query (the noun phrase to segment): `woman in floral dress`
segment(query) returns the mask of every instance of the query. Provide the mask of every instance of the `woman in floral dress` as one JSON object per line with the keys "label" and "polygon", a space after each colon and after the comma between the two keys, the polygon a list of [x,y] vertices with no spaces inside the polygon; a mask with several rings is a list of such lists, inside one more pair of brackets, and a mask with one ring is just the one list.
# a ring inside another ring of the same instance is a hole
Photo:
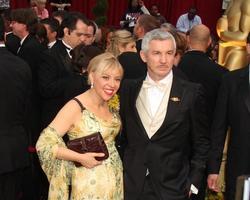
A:
{"label": "woman in floral dress", "polygon": [[[44,129],[40,136],[36,145],[37,150],[41,165],[48,178],[50,185],[48,199],[55,200],[85,200],[123,200],[123,187],[122,164],[115,146],[114,140],[120,129],[121,125],[116,104],[110,102],[116,97],[116,93],[119,88],[121,79],[123,74],[123,69],[115,57],[109,53],[104,53],[91,60],[88,67],[89,81],[91,85],[90,89],[71,100],[63,107],[48,127]],[[66,133],[70,140],[89,135],[96,132],[100,132],[107,146],[109,152],[109,156],[106,160],[98,161],[94,157],[103,157],[104,153],[89,153],[81,154],[68,149],[65,144],[62,138]],[[80,162],[82,167],[76,167],[72,161]],[[69,185],[71,185],[71,193],[69,194]]]}

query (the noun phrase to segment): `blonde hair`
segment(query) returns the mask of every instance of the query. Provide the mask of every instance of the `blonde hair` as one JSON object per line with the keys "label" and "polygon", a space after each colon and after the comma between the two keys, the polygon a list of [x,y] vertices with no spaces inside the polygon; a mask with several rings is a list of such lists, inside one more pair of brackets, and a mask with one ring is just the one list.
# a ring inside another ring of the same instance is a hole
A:
{"label": "blonde hair", "polygon": [[[93,73],[102,74],[106,71],[110,69],[117,69],[121,72],[121,76],[123,76],[123,69],[117,58],[111,53],[107,52],[105,52],[95,57],[90,61],[88,66],[87,68],[88,74]],[[88,79],[89,85],[90,83],[90,79]]]}
{"label": "blonde hair", "polygon": [[119,51],[119,46],[125,47],[128,44],[132,42],[135,42],[135,38],[133,36],[129,31],[125,30],[118,30],[114,31],[110,39],[110,45],[107,47],[106,51],[111,53],[116,57],[121,54],[120,49]]}

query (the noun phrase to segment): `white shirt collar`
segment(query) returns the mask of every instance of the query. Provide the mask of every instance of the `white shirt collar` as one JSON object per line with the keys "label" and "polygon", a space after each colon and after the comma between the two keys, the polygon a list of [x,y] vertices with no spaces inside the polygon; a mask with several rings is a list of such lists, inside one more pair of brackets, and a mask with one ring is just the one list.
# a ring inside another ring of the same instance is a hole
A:
{"label": "white shirt collar", "polygon": [[29,34],[27,34],[20,42],[20,47],[22,45],[24,41],[27,37]]}
{"label": "white shirt collar", "polygon": [[[159,83],[167,84],[167,83],[171,82],[173,77],[173,74],[172,69],[164,78],[157,82]],[[150,77],[148,73],[147,74],[145,81],[146,80],[150,82],[155,82],[157,81],[155,81]]]}
{"label": "white shirt collar", "polygon": [[55,41],[51,42],[47,45],[49,47],[47,48],[52,48],[52,46],[56,43],[56,39]]}
{"label": "white shirt collar", "polygon": [[69,45],[63,40],[61,40],[63,44],[67,47],[67,51],[68,49],[69,51],[73,49],[73,48]]}

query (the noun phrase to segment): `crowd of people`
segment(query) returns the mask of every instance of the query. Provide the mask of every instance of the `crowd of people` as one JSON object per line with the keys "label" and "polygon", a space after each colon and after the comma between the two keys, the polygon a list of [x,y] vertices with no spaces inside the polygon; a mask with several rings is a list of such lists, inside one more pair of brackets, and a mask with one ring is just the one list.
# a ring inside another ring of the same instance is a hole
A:
{"label": "crowd of people", "polygon": [[[237,177],[250,173],[248,154],[250,103],[249,76],[249,64],[241,69],[230,72],[226,67],[218,64],[218,52],[216,41],[208,28],[197,14],[196,8],[192,7],[179,18],[176,25],[168,23],[155,4],[148,10],[142,0],[130,0],[128,9],[121,19],[120,28],[112,28],[104,34],[94,21],[86,18],[82,12],[63,10],[71,5],[70,2],[50,2],[56,10],[50,14],[46,8],[46,0],[32,0],[30,8],[21,8],[10,11],[8,3],[1,11],[0,24],[0,81],[1,87],[0,114],[0,149],[2,157],[0,164],[0,198],[4,200],[78,200],[82,199],[123,200],[183,200],[187,199],[204,200],[208,189],[219,193],[218,179],[227,130],[231,128],[228,144],[228,159],[226,167],[226,184],[225,199],[231,200],[235,198]],[[99,161],[105,155],[101,152],[79,153],[68,148],[68,141],[88,136],[96,132],[100,133],[107,147],[109,155],[107,159]],[[239,9],[246,23],[241,25],[240,39],[247,43],[245,51],[250,62],[250,34],[248,9]],[[228,29],[219,33],[228,40],[227,34],[233,38],[234,34]],[[228,9],[234,4],[247,6],[243,0],[233,0]],[[229,22],[236,22],[231,17],[232,12],[227,11]],[[235,55],[229,55],[232,60]],[[80,166],[74,165],[76,161]]]}

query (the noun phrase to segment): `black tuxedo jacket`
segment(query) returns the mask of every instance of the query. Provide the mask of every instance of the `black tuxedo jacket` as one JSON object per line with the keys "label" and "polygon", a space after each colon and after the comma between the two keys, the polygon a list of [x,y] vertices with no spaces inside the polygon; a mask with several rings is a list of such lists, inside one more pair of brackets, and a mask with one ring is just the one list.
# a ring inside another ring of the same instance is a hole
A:
{"label": "black tuxedo jacket", "polygon": [[[191,182],[199,189],[200,180],[205,169],[205,165],[209,146],[208,133],[207,116],[204,110],[204,98],[201,86],[178,78],[174,76],[168,105],[168,109],[163,123],[154,135],[149,139],[142,123],[135,105],[143,80],[128,80],[123,83],[120,91],[121,95],[120,99],[121,105],[121,116],[123,124],[122,136],[126,144],[123,158],[124,170],[125,196],[125,200],[135,200],[140,196],[146,175],[146,171],[148,168],[155,193],[159,200],[185,199],[190,189]],[[178,101],[172,100],[177,98]]]}
{"label": "black tuxedo jacket", "polygon": [[223,79],[221,87],[219,91],[211,133],[212,146],[211,147],[210,156],[208,165],[209,173],[217,174],[219,171],[227,129],[229,127],[231,128],[228,147],[226,167],[226,181],[227,199],[234,200],[236,181],[237,176],[245,174],[250,174],[250,161],[249,157],[250,147],[249,143],[250,139],[250,97],[249,74],[249,67],[245,67],[245,68],[229,72]]}
{"label": "black tuxedo jacket", "polygon": [[1,154],[0,165],[0,174],[10,172],[25,167],[29,165],[28,144],[28,136],[26,128],[25,123],[27,116],[27,107],[29,103],[31,91],[31,83],[32,77],[30,69],[28,65],[24,61],[19,58],[15,56],[4,47],[0,47],[0,91],[1,95],[0,102],[0,149]]}
{"label": "black tuxedo jacket", "polygon": [[10,51],[15,55],[17,55],[17,52],[20,45],[20,38],[19,38],[11,32],[11,33],[6,34],[6,40],[5,42],[6,48]]}
{"label": "black tuxedo jacket", "polygon": [[70,79],[72,76],[73,72],[70,58],[68,54],[65,46],[60,39],[58,40],[55,45],[44,53],[41,65],[40,66],[38,75],[39,77],[39,85],[40,93],[43,99],[42,106],[42,128],[45,128],[53,119],[56,115],[58,111],[62,108],[65,103],[65,99],[67,99],[65,96],[65,91],[70,83]]}
{"label": "black tuxedo jacket", "polygon": [[30,127],[30,131],[32,143],[34,146],[40,134],[41,130],[40,124],[41,116],[41,98],[39,93],[38,84],[38,69],[41,62],[41,56],[43,52],[46,48],[39,43],[37,39],[33,35],[29,34],[25,39],[22,44],[17,54],[18,56],[28,63],[32,73],[32,91],[30,107],[29,123]]}
{"label": "black tuxedo jacket", "polygon": [[190,81],[201,84],[204,87],[207,105],[208,115],[210,123],[211,123],[214,110],[217,97],[218,89],[219,89],[222,77],[227,70],[211,60],[205,53],[201,51],[193,50],[194,51],[189,51],[185,53],[180,62],[178,66],[178,68],[182,70]]}

